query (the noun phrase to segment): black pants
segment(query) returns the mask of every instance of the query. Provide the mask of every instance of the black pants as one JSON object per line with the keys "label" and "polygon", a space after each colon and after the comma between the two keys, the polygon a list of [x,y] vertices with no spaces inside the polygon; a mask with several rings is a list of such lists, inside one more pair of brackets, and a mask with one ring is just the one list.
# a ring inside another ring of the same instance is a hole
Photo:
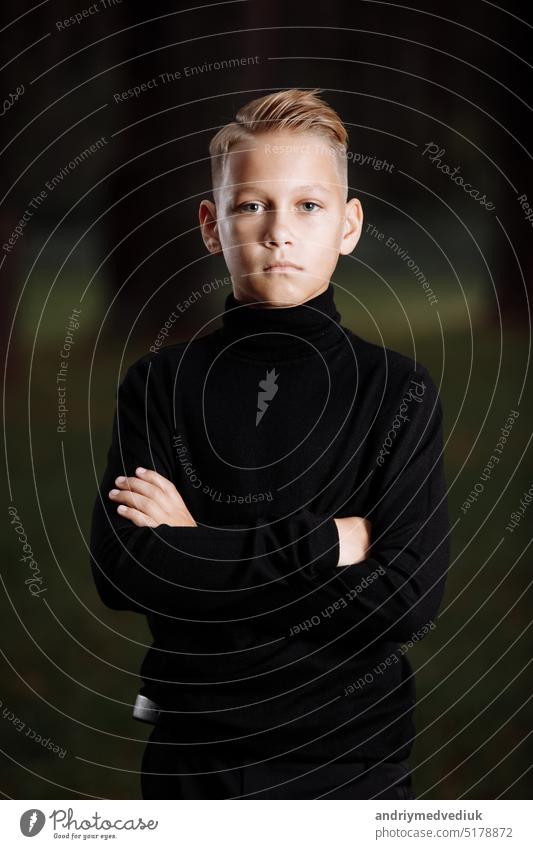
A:
{"label": "black pants", "polygon": [[228,799],[232,798],[273,799],[414,799],[408,761],[375,763],[358,762],[348,763],[336,761],[327,765],[303,763],[279,758],[261,763],[243,757],[235,767],[235,759],[229,768],[227,752],[215,746],[185,746],[173,745],[163,726],[155,725],[145,748],[141,766],[141,787],[143,799]]}

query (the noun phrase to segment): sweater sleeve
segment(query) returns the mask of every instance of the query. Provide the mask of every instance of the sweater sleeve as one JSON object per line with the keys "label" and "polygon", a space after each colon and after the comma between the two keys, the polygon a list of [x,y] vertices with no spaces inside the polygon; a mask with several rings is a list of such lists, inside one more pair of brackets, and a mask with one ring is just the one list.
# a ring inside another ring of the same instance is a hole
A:
{"label": "sweater sleeve", "polygon": [[289,603],[317,589],[312,566],[335,567],[339,557],[339,538],[334,520],[321,518],[304,509],[286,518],[258,518],[249,525],[178,527],[162,524],[154,528],[138,527],[118,513],[107,495],[118,475],[134,476],[137,465],[153,469],[173,481],[171,404],[158,380],[150,379],[150,357],[144,357],[131,366],[119,387],[107,464],[93,508],[90,536],[90,559],[93,578],[102,602],[112,609],[212,621],[259,614],[275,606],[276,630],[287,629],[296,619]]}
{"label": "sweater sleeve", "polygon": [[326,564],[318,565],[318,579],[325,582],[321,612],[339,634],[353,628],[354,637],[366,640],[376,638],[402,642],[407,641],[431,624],[436,617],[443,597],[450,556],[450,529],[443,462],[442,406],[438,391],[427,369],[420,365],[407,380],[393,410],[389,409],[379,424],[373,446],[376,451],[369,507],[366,517],[371,521],[371,545],[368,560],[332,570]]}

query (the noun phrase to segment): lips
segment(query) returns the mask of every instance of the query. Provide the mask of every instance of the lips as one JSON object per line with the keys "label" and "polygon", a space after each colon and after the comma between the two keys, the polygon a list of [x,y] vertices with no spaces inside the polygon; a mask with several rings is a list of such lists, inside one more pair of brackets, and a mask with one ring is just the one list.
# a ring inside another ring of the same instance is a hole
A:
{"label": "lips", "polygon": [[264,271],[291,271],[302,270],[302,268],[292,263],[288,262],[278,262],[265,267]]}

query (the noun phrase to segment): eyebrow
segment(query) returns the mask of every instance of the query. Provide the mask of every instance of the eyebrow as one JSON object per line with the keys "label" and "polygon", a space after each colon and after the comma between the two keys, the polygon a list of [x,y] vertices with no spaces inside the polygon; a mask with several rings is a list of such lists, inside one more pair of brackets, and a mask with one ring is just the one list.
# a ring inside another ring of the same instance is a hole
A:
{"label": "eyebrow", "polygon": [[307,185],[296,186],[295,188],[298,190],[310,190],[312,191],[317,190],[321,190],[329,193],[331,190],[327,186],[320,184],[305,184]]}
{"label": "eyebrow", "polygon": [[[332,193],[331,189],[324,185],[320,184],[306,184],[292,187],[294,191],[322,191],[328,194]],[[259,183],[258,185],[246,183],[235,187],[235,192],[244,191],[264,191],[264,189]]]}

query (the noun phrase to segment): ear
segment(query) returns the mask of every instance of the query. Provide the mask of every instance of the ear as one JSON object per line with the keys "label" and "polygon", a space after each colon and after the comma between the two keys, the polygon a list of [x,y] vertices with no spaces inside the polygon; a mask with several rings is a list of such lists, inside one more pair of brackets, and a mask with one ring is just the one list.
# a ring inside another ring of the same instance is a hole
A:
{"label": "ear", "polygon": [[210,253],[217,255],[222,253],[222,248],[219,236],[216,205],[212,200],[204,199],[200,202],[199,209],[199,220],[202,237],[205,245]]}
{"label": "ear", "polygon": [[343,230],[339,252],[344,255],[350,254],[357,244],[361,235],[363,223],[363,215],[362,206],[358,198],[353,198],[346,202],[344,223]]}

